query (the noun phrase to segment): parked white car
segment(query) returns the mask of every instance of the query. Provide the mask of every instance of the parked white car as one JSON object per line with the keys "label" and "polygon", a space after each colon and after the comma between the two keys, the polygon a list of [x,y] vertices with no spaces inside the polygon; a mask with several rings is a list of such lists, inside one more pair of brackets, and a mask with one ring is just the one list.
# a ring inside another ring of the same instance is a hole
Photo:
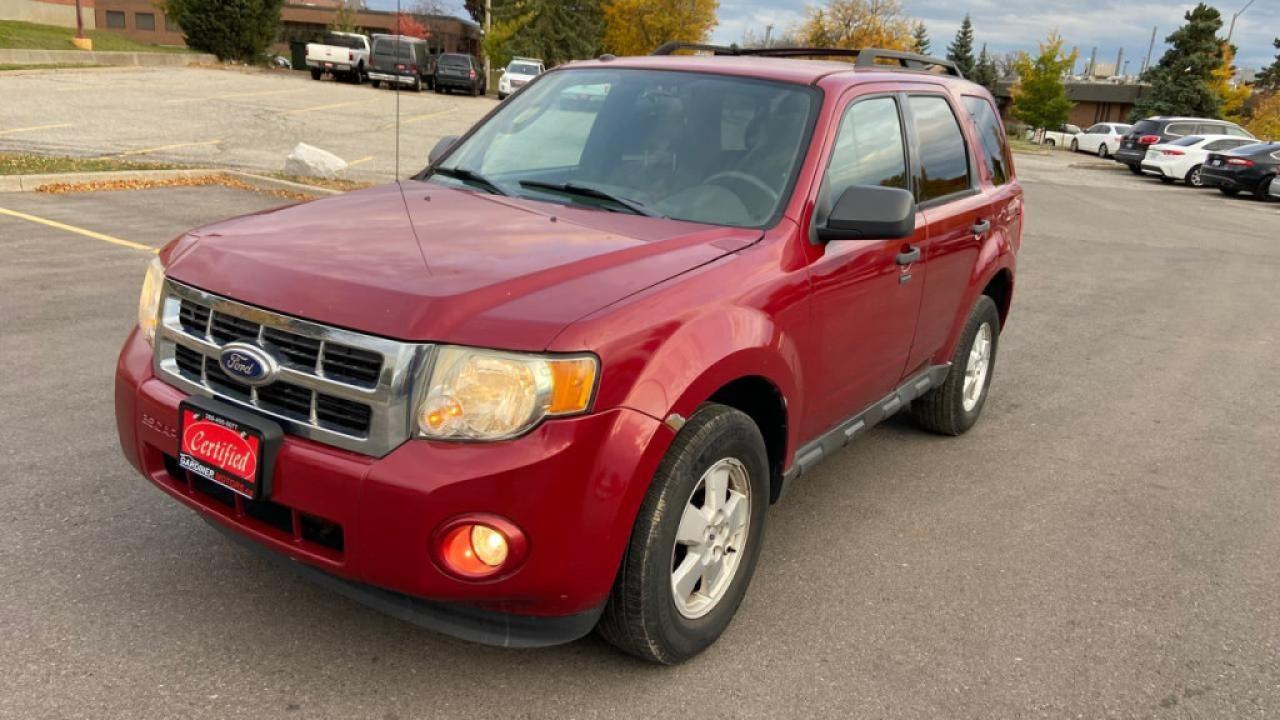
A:
{"label": "parked white car", "polygon": [[325,33],[320,42],[307,44],[305,49],[306,65],[313,79],[319,80],[323,74],[331,74],[337,79],[347,79],[358,84],[363,82],[367,74],[366,68],[370,53],[369,37],[360,34],[334,31]]}
{"label": "parked white car", "polygon": [[1189,135],[1167,143],[1156,144],[1149,147],[1141,165],[1142,172],[1157,174],[1162,182],[1169,183],[1180,180],[1188,185],[1199,187],[1203,185],[1200,175],[1201,167],[1210,152],[1226,152],[1244,145],[1255,144],[1258,140],[1230,135]]}
{"label": "parked white car", "polygon": [[1077,152],[1081,151],[1095,154],[1102,158],[1107,158],[1117,150],[1123,137],[1131,128],[1131,124],[1115,123],[1099,123],[1090,127],[1072,139],[1070,145],[1071,150]]}
{"label": "parked white car", "polygon": [[524,85],[546,70],[541,59],[516,57],[508,65],[503,71],[499,80],[498,95],[499,101],[504,99]]}

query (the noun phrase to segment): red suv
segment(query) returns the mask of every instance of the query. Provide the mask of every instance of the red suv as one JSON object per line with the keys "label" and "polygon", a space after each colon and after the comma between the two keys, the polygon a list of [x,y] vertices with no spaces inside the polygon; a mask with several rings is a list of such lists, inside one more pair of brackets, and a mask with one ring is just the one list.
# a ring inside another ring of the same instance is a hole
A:
{"label": "red suv", "polygon": [[[693,656],[718,638],[741,602],[761,550],[768,509],[791,483],[879,421],[905,408],[928,430],[957,436],[973,426],[983,408],[1010,299],[1023,221],[1022,195],[992,97],[943,61],[888,51],[750,51],[700,47],[702,56],[677,55],[671,45],[646,58],[603,58],[550,70],[497,107],[464,137],[441,142],[426,170],[410,180],[210,225],[180,236],[164,248],[145,279],[138,320],[118,359],[116,418],[124,454],[150,481],[220,529],[344,593],[406,619],[453,635],[512,647],[567,642],[594,629],[622,649],[665,664]],[[788,58],[815,54],[850,56],[848,62]]]}

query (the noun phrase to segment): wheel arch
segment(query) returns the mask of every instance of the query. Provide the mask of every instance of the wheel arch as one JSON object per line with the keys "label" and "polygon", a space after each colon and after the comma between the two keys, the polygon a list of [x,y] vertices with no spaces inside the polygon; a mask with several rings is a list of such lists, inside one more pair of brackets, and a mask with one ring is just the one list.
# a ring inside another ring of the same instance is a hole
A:
{"label": "wheel arch", "polygon": [[720,387],[706,401],[721,404],[740,411],[750,417],[760,431],[765,443],[770,472],[769,483],[771,504],[779,499],[783,485],[783,475],[788,445],[788,423],[786,399],[779,388],[767,378],[757,375],[750,375],[737,378]]}

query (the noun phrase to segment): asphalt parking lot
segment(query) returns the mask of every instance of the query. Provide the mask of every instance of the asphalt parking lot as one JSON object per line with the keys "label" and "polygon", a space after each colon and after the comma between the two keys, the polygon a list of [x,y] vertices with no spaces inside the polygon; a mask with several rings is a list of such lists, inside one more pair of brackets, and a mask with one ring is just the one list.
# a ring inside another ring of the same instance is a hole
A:
{"label": "asphalt parking lot", "polygon": [[1266,718],[1280,716],[1280,425],[1279,206],[1176,187],[1059,154],[1016,158],[1027,192],[1028,221],[1014,305],[983,420],[958,440],[927,435],[900,418],[878,428],[801,480],[771,514],[764,554],[744,605],[726,635],[704,655],[676,668],[650,667],[617,654],[595,638],[543,651],[509,651],[466,644],[403,624],[310,585],[238,548],[137,476],[119,455],[111,407],[115,353],[134,320],[138,287],[150,250],[191,225],[280,203],[260,195],[212,187],[69,195],[0,194],[0,368],[0,658],[0,718],[347,718],[524,717]]}
{"label": "asphalt parking lot", "polygon": [[[126,68],[76,70],[9,72],[0,74],[0,98],[36,98],[40,101],[0,102],[0,150],[32,151],[50,154],[92,156],[116,155],[139,161],[160,161],[264,171],[280,171],[290,150],[300,141],[331,151],[351,164],[350,178],[388,181],[396,176],[396,92],[329,80],[312,81],[307,73],[203,68]],[[427,153],[441,136],[461,133],[496,105],[496,98],[401,92],[398,97],[400,117],[400,176],[410,175],[426,164]]]}

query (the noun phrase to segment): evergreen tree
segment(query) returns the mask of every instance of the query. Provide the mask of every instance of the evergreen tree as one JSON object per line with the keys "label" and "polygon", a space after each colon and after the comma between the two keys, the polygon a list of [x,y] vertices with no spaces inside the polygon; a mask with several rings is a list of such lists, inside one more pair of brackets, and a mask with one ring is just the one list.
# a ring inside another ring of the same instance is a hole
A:
{"label": "evergreen tree", "polygon": [[1073,104],[1066,96],[1062,78],[1075,65],[1077,54],[1074,50],[1068,54],[1062,53],[1063,39],[1054,31],[1039,47],[1039,53],[1035,58],[1022,53],[1014,63],[1019,79],[1013,90],[1013,116],[1034,128],[1052,128],[1065,123]]}
{"label": "evergreen tree", "polygon": [[[484,38],[484,49],[495,67],[504,67],[513,56],[538,57],[550,66],[576,59],[590,58],[599,55],[604,28],[604,18],[600,0],[490,0],[493,15],[491,32]],[[480,2],[478,22],[483,22],[483,2]]]}
{"label": "evergreen tree", "polygon": [[1217,32],[1223,26],[1219,11],[1201,2],[1185,14],[1186,23],[1165,39],[1171,45],[1158,63],[1145,71],[1140,78],[1151,85],[1151,89],[1137,100],[1130,118],[1135,120],[1156,115],[1178,115],[1214,118],[1220,117],[1220,100],[1211,87],[1213,72],[1221,65],[1222,60]]}
{"label": "evergreen tree", "polygon": [[182,28],[188,47],[213,54],[222,60],[258,61],[275,38],[279,29],[281,10],[284,0],[166,0],[162,9]]}
{"label": "evergreen tree", "polygon": [[913,38],[913,52],[923,55],[928,55],[931,46],[926,27],[923,22],[917,22],[914,27],[912,34]]}
{"label": "evergreen tree", "polygon": [[961,26],[954,39],[948,48],[947,59],[955,63],[957,67],[966,79],[973,73],[975,66],[975,61],[973,53],[974,33],[970,17],[966,13]]}
{"label": "evergreen tree", "polygon": [[[1280,53],[1279,51],[1273,63],[1259,72],[1256,77],[1254,85],[1259,92],[1280,91]],[[1280,51],[1280,36],[1274,39],[1273,44],[1276,49]]]}
{"label": "evergreen tree", "polygon": [[988,54],[985,42],[969,79],[976,83],[985,87],[994,94],[995,86],[998,77],[998,71],[994,58]]}

